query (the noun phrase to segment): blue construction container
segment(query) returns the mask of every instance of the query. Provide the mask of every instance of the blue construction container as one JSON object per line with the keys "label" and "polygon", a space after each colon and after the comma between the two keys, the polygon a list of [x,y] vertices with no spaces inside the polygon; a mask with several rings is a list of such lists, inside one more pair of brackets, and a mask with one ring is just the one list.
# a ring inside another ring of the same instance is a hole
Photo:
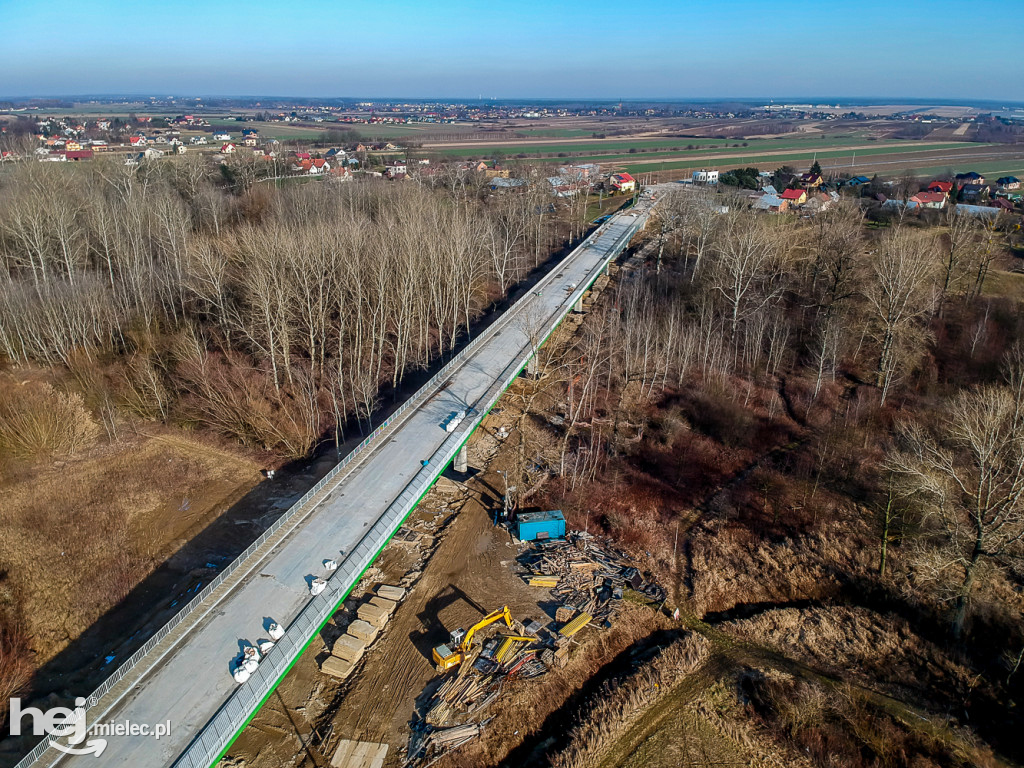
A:
{"label": "blue construction container", "polygon": [[519,514],[517,519],[518,531],[518,538],[523,541],[558,539],[564,538],[566,530],[564,514],[559,510]]}

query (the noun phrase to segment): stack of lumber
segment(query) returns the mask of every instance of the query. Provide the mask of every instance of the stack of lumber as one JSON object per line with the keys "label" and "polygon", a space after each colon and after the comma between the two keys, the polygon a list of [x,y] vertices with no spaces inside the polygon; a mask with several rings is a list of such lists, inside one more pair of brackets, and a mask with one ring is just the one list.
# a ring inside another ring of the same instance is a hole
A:
{"label": "stack of lumber", "polygon": [[388,744],[341,740],[330,762],[331,768],[382,768],[388,751]]}
{"label": "stack of lumber", "polygon": [[350,662],[333,655],[331,655],[322,662],[320,669],[324,673],[343,680],[349,676],[354,668],[354,664]]}
{"label": "stack of lumber", "polygon": [[361,619],[357,619],[349,624],[347,628],[347,633],[362,640],[368,645],[373,642],[379,631],[377,627]]}
{"label": "stack of lumber", "polygon": [[[609,542],[579,531],[570,531],[566,539],[537,542],[518,560],[526,566],[529,573],[525,578],[528,585],[549,588],[551,596],[574,613],[587,613],[602,624],[613,616],[626,589],[639,591],[656,600],[664,599],[664,590],[652,581],[647,583],[625,553],[612,546]],[[560,623],[570,620],[564,616],[555,619]]]}
{"label": "stack of lumber", "polygon": [[406,590],[401,587],[390,585],[381,585],[377,587],[376,592],[377,596],[398,603],[406,596]]}
{"label": "stack of lumber", "polygon": [[358,618],[380,629],[386,625],[391,613],[380,606],[369,603],[364,603],[357,608],[357,614]]}
{"label": "stack of lumber", "polygon": [[350,634],[345,634],[338,638],[332,647],[331,651],[332,655],[354,664],[362,657],[366,647],[366,642],[363,640]]}

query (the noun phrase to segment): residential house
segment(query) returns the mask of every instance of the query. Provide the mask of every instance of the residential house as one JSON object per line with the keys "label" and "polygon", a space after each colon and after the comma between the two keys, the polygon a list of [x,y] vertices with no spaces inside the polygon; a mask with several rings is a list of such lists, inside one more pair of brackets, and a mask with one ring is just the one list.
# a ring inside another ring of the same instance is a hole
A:
{"label": "residential house", "polygon": [[837,192],[823,192],[819,191],[811,194],[804,206],[804,211],[812,215],[826,211],[840,200]]}
{"label": "residential house", "polygon": [[146,159],[154,159],[159,158],[164,156],[164,152],[155,148],[151,147],[147,147],[143,154]]}
{"label": "residential house", "polygon": [[220,151],[223,154],[232,154],[235,149],[235,145],[232,143],[226,143],[221,146]]}
{"label": "residential house", "polygon": [[485,167],[484,172],[485,176],[490,179],[498,177],[503,178],[509,178],[509,168],[503,168],[499,163],[495,162],[493,166]]}
{"label": "residential house", "polygon": [[953,188],[953,182],[934,180],[927,186],[926,190],[929,192],[940,192],[947,197]]}
{"label": "residential house", "polygon": [[190,138],[190,143],[194,145],[204,145],[208,143],[206,136],[194,136]]}
{"label": "residential house", "polygon": [[946,193],[942,191],[921,191],[909,198],[910,201],[919,204],[922,208],[931,209],[941,209],[945,207],[946,201]]}
{"label": "residential house", "polygon": [[824,180],[820,174],[810,173],[805,173],[800,175],[799,180],[800,184],[807,190],[814,190],[820,187]]}
{"label": "residential house", "polygon": [[627,171],[622,173],[612,174],[609,180],[610,185],[614,191],[626,193],[635,191],[636,187],[636,181]]}
{"label": "residential house", "polygon": [[135,147],[144,147],[147,143],[147,139],[143,136],[133,136],[129,138],[130,146]]}
{"label": "residential house", "polygon": [[861,175],[859,175],[847,180],[844,185],[851,186],[860,186],[871,183],[871,178]]}
{"label": "residential house", "polygon": [[323,159],[308,159],[298,161],[290,167],[293,172],[305,175],[319,175],[330,171],[331,167],[327,161]]}
{"label": "residential house", "polygon": [[248,136],[243,139],[243,144],[248,147],[256,147],[258,142],[257,138],[252,136]]}
{"label": "residential house", "polygon": [[717,184],[719,180],[719,170],[701,169],[692,172],[692,183],[696,184],[711,185]]}
{"label": "residential house", "polygon": [[1000,190],[1006,191],[1019,189],[1021,188],[1021,184],[1020,180],[1013,176],[1005,176],[998,179],[996,182]]}
{"label": "residential house", "polygon": [[955,182],[960,189],[966,185],[981,185],[985,183],[985,180],[983,176],[976,172],[972,171],[955,175]]}
{"label": "residential house", "polygon": [[387,177],[392,179],[396,178],[403,177],[407,174],[407,164],[405,160],[386,161],[385,174]]}
{"label": "residential house", "polygon": [[787,189],[782,193],[781,198],[789,203],[790,206],[799,206],[806,202],[807,198],[807,194],[805,190],[801,189]]}
{"label": "residential house", "polygon": [[598,164],[589,163],[591,164],[576,164],[561,166],[558,171],[559,175],[566,178],[597,178],[600,174],[600,168]]}
{"label": "residential house", "polygon": [[961,187],[962,199],[966,202],[976,202],[987,198],[989,194],[989,187],[983,184],[966,184]]}
{"label": "residential house", "polygon": [[[557,197],[562,198],[572,197],[577,195],[582,191],[587,188],[587,183],[577,179],[568,179],[560,176],[556,176],[545,179],[551,188],[552,194]],[[500,178],[504,180],[504,177],[494,177],[492,182]]]}
{"label": "residential house", "polygon": [[228,133],[221,133],[217,133],[213,135],[214,142],[215,141],[227,142],[231,140],[231,135]]}
{"label": "residential house", "polygon": [[995,208],[1009,212],[1014,212],[1014,204],[1010,200],[1000,197],[994,199],[990,205]]}
{"label": "residential house", "polygon": [[490,179],[490,189],[493,191],[516,190],[525,190],[528,184],[527,179],[519,179],[497,177]]}
{"label": "residential house", "polygon": [[774,194],[764,194],[754,202],[753,207],[756,210],[761,210],[778,213],[786,211],[789,206],[789,202],[778,195]]}
{"label": "residential house", "polygon": [[761,192],[765,194],[775,195],[777,196],[779,194],[777,190],[772,184],[767,184],[761,187]]}
{"label": "residential house", "polygon": [[176,147],[176,152],[179,156],[183,154],[187,151],[187,147],[184,144],[180,143]]}
{"label": "residential house", "polygon": [[68,151],[82,151],[82,146],[78,141],[72,140],[68,140],[65,144],[64,149]]}
{"label": "residential house", "polygon": [[93,150],[84,150],[80,149],[78,150],[66,150],[64,153],[66,160],[76,162],[81,160],[90,159],[93,157]]}

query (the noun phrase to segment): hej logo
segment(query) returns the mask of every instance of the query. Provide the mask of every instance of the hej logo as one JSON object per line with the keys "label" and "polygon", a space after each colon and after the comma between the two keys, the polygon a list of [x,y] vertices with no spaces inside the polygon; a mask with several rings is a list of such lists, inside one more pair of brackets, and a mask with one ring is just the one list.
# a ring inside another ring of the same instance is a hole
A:
{"label": "hej logo", "polygon": [[21,736],[23,719],[27,716],[31,719],[33,735],[44,736],[67,737],[67,746],[58,741],[51,742],[53,747],[68,754],[79,755],[93,754],[98,758],[106,748],[107,740],[99,738],[91,738],[86,740],[89,735],[85,712],[85,699],[80,697],[75,700],[75,710],[64,707],[51,708],[45,711],[34,707],[22,708],[20,699],[14,698],[10,700],[9,718],[11,736]]}

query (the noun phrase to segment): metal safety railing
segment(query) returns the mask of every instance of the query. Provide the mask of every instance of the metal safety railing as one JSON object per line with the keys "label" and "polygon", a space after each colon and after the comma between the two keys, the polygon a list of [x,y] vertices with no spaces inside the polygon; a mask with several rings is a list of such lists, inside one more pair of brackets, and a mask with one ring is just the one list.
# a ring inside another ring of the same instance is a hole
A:
{"label": "metal safety railing", "polygon": [[[356,583],[363,573],[482,420],[484,416],[537,351],[529,342],[504,371],[514,371],[493,384],[474,406],[476,417],[447,438],[332,574],[325,591],[310,600],[245,684],[240,685],[175,763],[175,768],[208,768],[247,721],[256,707],[276,686],[279,679]],[[145,661],[150,670],[174,648],[176,641],[157,651],[157,647],[187,620],[199,621],[232,591],[230,586],[220,595],[214,595],[231,577],[255,568],[263,558],[255,558],[256,553],[274,539],[282,540],[330,495],[316,498],[327,486],[340,484],[342,475],[382,433],[431,396],[465,358],[473,355],[511,321],[516,312],[508,311],[452,358],[406,402],[397,409],[182,608],[87,698],[88,709],[101,708],[100,717],[117,704],[123,694],[104,700],[117,685]],[[541,334],[538,346],[553,332],[610,262],[624,249],[647,218],[643,213],[622,233],[598,265],[590,271]],[[16,768],[50,766],[66,755],[56,750],[49,761],[40,761],[57,737],[47,736],[19,761]],[[607,225],[590,234],[573,252],[588,247],[608,229]],[[556,279],[554,268],[536,284],[539,288]]]}

